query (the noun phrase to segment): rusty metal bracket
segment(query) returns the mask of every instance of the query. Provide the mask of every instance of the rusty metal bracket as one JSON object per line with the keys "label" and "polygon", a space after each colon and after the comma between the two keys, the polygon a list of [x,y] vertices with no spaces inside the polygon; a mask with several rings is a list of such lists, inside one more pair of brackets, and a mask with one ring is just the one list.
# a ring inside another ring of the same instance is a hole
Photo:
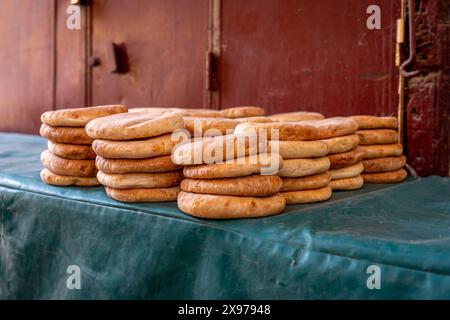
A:
{"label": "rusty metal bracket", "polygon": [[401,64],[400,69],[401,75],[406,78],[411,77],[416,75],[421,71],[417,70],[411,71],[406,71],[406,67],[407,67],[413,63],[415,58],[416,53],[415,34],[415,23],[414,19],[415,5],[415,0],[408,0],[409,18],[408,16],[409,22],[409,55],[408,59]]}

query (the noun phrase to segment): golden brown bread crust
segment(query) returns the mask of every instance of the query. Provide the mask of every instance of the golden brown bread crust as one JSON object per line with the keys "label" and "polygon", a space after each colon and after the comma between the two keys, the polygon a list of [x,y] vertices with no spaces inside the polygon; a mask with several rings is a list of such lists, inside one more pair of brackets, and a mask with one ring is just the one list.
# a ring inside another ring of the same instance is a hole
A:
{"label": "golden brown bread crust", "polygon": [[352,150],[347,152],[328,155],[328,159],[329,158],[331,163],[330,168],[333,169],[337,169],[349,166],[361,161],[362,161],[365,155],[365,150],[358,146]]}
{"label": "golden brown bread crust", "polygon": [[341,179],[331,180],[330,185],[333,191],[334,190],[354,190],[359,189],[364,185],[364,181],[361,175],[356,176],[348,178]]}
{"label": "golden brown bread crust", "polygon": [[402,168],[406,165],[406,158],[403,154],[402,156],[386,157],[363,160],[364,170],[365,173],[373,173],[393,171]]}
{"label": "golden brown bread crust", "polygon": [[388,129],[367,129],[365,130],[359,130],[355,133],[360,137],[360,145],[385,144],[390,144],[398,142],[398,134],[396,130]]}
{"label": "golden brown bread crust", "polygon": [[172,153],[172,161],[177,164],[188,165],[206,163],[208,157],[215,158],[216,155],[218,159],[221,152],[222,154],[222,160],[227,160],[256,154],[258,151],[258,143],[248,137],[232,135],[224,135],[226,136],[206,137],[192,142],[177,146]]}
{"label": "golden brown bread crust", "polygon": [[365,152],[364,159],[370,159],[383,157],[398,156],[402,155],[403,153],[403,146],[400,144],[385,144],[383,145],[364,145],[359,147],[366,151]]}
{"label": "golden brown bread crust", "polygon": [[318,140],[320,136],[319,131],[315,126],[307,123],[307,121],[302,122],[283,122],[261,123],[240,123],[235,129],[234,134],[239,135],[251,135],[256,136],[260,134],[266,135],[268,140],[276,140],[277,134],[278,132],[278,140],[300,141],[307,140]]}
{"label": "golden brown bread crust", "polygon": [[50,185],[61,186],[74,186],[87,187],[96,186],[100,185],[96,177],[85,177],[65,176],[57,174],[45,168],[40,173],[41,180],[45,183]]}
{"label": "golden brown bread crust", "polygon": [[95,160],[81,160],[65,159],[61,157],[55,155],[46,149],[45,151],[41,153],[41,161],[44,166],[51,171],[57,174],[65,176],[86,177],[95,177],[97,170],[95,166]]}
{"label": "golden brown bread crust", "polygon": [[361,161],[357,163],[349,166],[337,169],[334,169],[330,170],[332,180],[349,178],[354,177],[359,175],[363,172],[364,168],[364,167]]}
{"label": "golden brown bread crust", "polygon": [[329,150],[329,154],[341,153],[349,151],[355,148],[359,145],[359,136],[355,134],[351,134],[353,135],[348,135],[337,137],[321,140],[323,142],[327,144]]}
{"label": "golden brown bread crust", "polygon": [[330,199],[332,194],[332,190],[330,186],[326,186],[319,189],[295,191],[281,192],[281,194],[285,199],[287,204],[302,204],[320,202]]}
{"label": "golden brown bread crust", "polygon": [[247,117],[264,116],[266,111],[262,108],[253,106],[241,106],[239,107],[235,107],[224,109],[223,109],[219,111],[222,116],[226,118],[242,118]]}
{"label": "golden brown bread crust", "polygon": [[43,123],[40,128],[40,135],[45,138],[54,142],[61,143],[73,144],[84,145],[89,145],[92,143],[93,139],[88,136],[86,132],[84,127],[51,127]]}
{"label": "golden brown bread crust", "polygon": [[[155,115],[161,115],[167,113],[171,113],[175,112],[180,113],[184,113],[186,109],[174,107],[139,107],[137,108],[131,108],[127,111],[130,113],[145,113]],[[187,112],[186,115],[188,115]]]}
{"label": "golden brown bread crust", "polygon": [[104,173],[100,171],[97,174],[97,178],[102,185],[112,188],[117,189],[144,188],[165,188],[169,187],[178,186],[183,178],[182,172],[180,170],[176,171],[159,173],[134,173],[114,174],[110,174]]}
{"label": "golden brown bread crust", "polygon": [[258,196],[269,196],[279,192],[282,184],[281,178],[277,176],[259,175],[250,176],[235,178],[213,179],[185,179],[182,181],[180,186],[183,191],[194,193],[208,194],[223,195],[260,197]]}
{"label": "golden brown bread crust", "polygon": [[54,111],[50,111],[46,112],[41,115],[41,119],[42,123],[55,127],[61,126],[64,127],[83,127],[90,121],[97,118],[119,113],[125,113],[129,110],[126,106],[122,105],[107,105],[103,106],[98,106],[82,108],[78,108],[62,109]]}
{"label": "golden brown bread crust", "polygon": [[162,188],[153,188],[149,189],[143,188],[121,189],[117,189],[105,187],[106,194],[111,198],[117,201],[130,203],[155,202],[161,202],[176,201],[178,193],[180,192],[180,188],[177,185],[176,187]]}
{"label": "golden brown bread crust", "polygon": [[271,115],[267,116],[273,121],[277,122],[292,122],[310,120],[317,120],[324,119],[324,117],[322,114],[315,112],[299,111],[297,112],[280,113]]}
{"label": "golden brown bread crust", "polygon": [[[233,132],[235,127],[240,123],[236,120],[224,118],[211,118],[189,117],[184,117],[184,127],[188,130],[191,135],[195,135],[196,137],[207,136],[215,136],[228,134]],[[195,128],[199,132],[194,132]]]}
{"label": "golden brown bread crust", "polygon": [[170,154],[165,156],[161,156],[143,159],[109,159],[97,156],[96,161],[96,165],[99,170],[105,173],[153,173],[173,171],[182,168],[182,166],[174,164],[171,159]]}
{"label": "golden brown bread crust", "polygon": [[398,121],[396,117],[380,117],[365,115],[357,115],[355,116],[351,116],[350,118],[356,122],[357,122],[359,130],[360,129],[375,129],[388,128],[397,129],[398,127]]}
{"label": "golden brown bread crust", "polygon": [[283,166],[283,159],[277,154],[260,154],[254,155],[248,157],[229,160],[223,163],[217,163],[209,165],[205,164],[204,165],[184,166],[183,173],[186,178],[199,179],[209,179],[232,178],[247,176],[260,173],[269,174],[275,174],[278,172],[279,168]]}
{"label": "golden brown bread crust", "polygon": [[248,218],[260,217],[274,215],[281,213],[285,207],[285,200],[283,196],[278,193],[268,197],[244,197],[232,196],[216,195],[198,194],[181,191],[178,196],[177,202],[179,209],[185,213],[196,217],[212,219],[225,219]]}
{"label": "golden brown bread crust", "polygon": [[94,140],[92,147],[96,154],[105,158],[118,159],[142,159],[159,156],[170,155],[173,148],[176,145],[177,141],[172,141],[171,135],[170,133],[148,139],[125,141],[118,141],[99,139]]}
{"label": "golden brown bread crust", "polygon": [[281,177],[301,177],[313,175],[325,172],[330,168],[330,160],[326,157],[320,157],[322,158],[299,159],[284,159],[282,169],[277,173]]}
{"label": "golden brown bread crust", "polygon": [[256,116],[252,117],[236,118],[234,119],[240,123],[244,123],[246,122],[251,123],[267,123],[272,122],[274,121],[270,118],[265,116]]}
{"label": "golden brown bread crust", "polygon": [[[326,143],[321,141],[285,141],[280,140],[276,141],[269,141],[269,152],[279,153],[284,159],[294,159],[303,158],[320,157],[324,156],[328,154],[329,149]],[[279,144],[277,149],[276,144]]]}
{"label": "golden brown bread crust", "polygon": [[223,117],[222,113],[218,110],[205,109],[193,108],[186,108],[188,109],[184,109],[184,111],[188,116],[195,117],[199,117],[218,118],[223,118]]}
{"label": "golden brown bread crust", "polygon": [[315,127],[318,131],[319,135],[317,139],[321,140],[335,137],[348,135],[353,134],[358,130],[358,124],[354,121],[347,117],[334,117],[332,118],[328,118],[320,120],[311,120],[302,122],[302,123],[309,124]]}
{"label": "golden brown bread crust", "polygon": [[282,178],[282,182],[283,182],[282,186],[280,190],[282,192],[292,191],[311,190],[323,188],[329,185],[331,179],[331,175],[328,171],[323,173],[314,175],[297,178]]}
{"label": "golden brown bread crust", "polygon": [[397,170],[388,172],[374,173],[363,173],[362,176],[364,180],[365,183],[397,183],[402,181],[406,179],[407,175],[407,171],[404,169],[399,169]]}
{"label": "golden brown bread crust", "polygon": [[175,131],[177,129],[183,128],[184,124],[182,115],[175,113],[167,113],[160,115],[154,115],[143,112],[141,113],[123,113],[95,119],[89,122],[85,127],[88,135],[92,138],[96,139],[119,140],[127,140],[140,139],[154,137]]}
{"label": "golden brown bread crust", "polygon": [[63,158],[70,159],[80,160],[87,159],[95,159],[96,155],[91,145],[80,145],[70,144],[58,143],[48,140],[48,150],[54,154]]}

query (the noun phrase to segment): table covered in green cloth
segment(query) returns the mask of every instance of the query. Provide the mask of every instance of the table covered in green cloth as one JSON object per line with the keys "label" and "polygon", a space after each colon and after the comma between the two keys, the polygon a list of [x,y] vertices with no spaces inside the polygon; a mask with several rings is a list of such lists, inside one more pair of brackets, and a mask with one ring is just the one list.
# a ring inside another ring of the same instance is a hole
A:
{"label": "table covered in green cloth", "polygon": [[[265,218],[222,221],[197,219],[184,214],[177,209],[176,203],[126,204],[109,199],[101,188],[53,187],[41,182],[39,176],[41,168],[39,155],[46,147],[46,141],[36,136],[13,134],[0,134],[0,237],[0,299],[287,299],[333,299],[450,298],[450,180],[438,177],[411,179],[401,184],[389,185],[367,185],[355,192],[336,192],[330,201],[312,205],[287,206],[284,214]],[[81,288],[73,288],[78,279]]]}

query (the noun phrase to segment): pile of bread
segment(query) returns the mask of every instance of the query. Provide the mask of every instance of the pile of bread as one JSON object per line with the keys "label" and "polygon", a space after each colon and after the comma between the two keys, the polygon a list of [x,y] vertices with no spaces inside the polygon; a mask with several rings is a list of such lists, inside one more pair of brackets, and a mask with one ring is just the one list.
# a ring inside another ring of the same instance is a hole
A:
{"label": "pile of bread", "polygon": [[91,146],[93,139],[86,134],[85,125],[90,121],[97,118],[120,113],[124,113],[128,111],[126,106],[118,105],[102,106],[85,108],[67,109],[45,112],[41,117],[42,124],[40,130],[40,135],[48,140],[48,149],[41,154],[41,161],[45,168],[40,174],[43,181],[51,185],[64,186],[93,186],[100,185],[96,177],[97,171],[95,164],[96,155]]}
{"label": "pile of bread", "polygon": [[403,181],[407,177],[407,173],[404,167],[406,164],[406,158],[403,154],[403,146],[399,142],[398,129],[398,120],[394,117],[355,116],[351,118],[358,123],[358,129],[357,133],[360,139],[361,149],[365,151],[363,163],[364,170],[362,176],[365,183],[394,183]]}
{"label": "pile of bread", "polygon": [[118,105],[49,111],[42,115],[41,135],[49,140],[48,149],[42,153],[41,159],[45,168],[41,173],[42,180],[48,184],[60,186],[95,186],[102,183],[108,196],[121,202],[151,202],[176,201],[183,212],[198,217],[223,219],[267,216],[281,213],[287,204],[303,204],[328,200],[334,190],[354,190],[362,187],[364,182],[383,183],[400,182],[406,178],[405,163],[402,146],[398,144],[397,123],[396,118],[363,116],[327,118],[316,112],[295,112],[264,116],[264,109],[256,107],[239,107],[220,110],[169,108],[136,108],[128,110],[125,106]]}

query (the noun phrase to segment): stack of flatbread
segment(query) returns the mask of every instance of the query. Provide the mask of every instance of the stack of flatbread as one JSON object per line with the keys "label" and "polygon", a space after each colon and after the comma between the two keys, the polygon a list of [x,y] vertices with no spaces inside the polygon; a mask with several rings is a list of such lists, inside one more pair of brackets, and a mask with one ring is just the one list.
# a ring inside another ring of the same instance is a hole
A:
{"label": "stack of flatbread", "polygon": [[277,153],[283,157],[283,167],[279,170],[278,174],[282,179],[282,186],[280,190],[285,199],[287,204],[294,204],[309,203],[328,200],[331,197],[330,178],[328,171],[330,165],[330,161],[326,156],[328,152],[328,148],[325,142],[318,141],[320,134],[319,130],[315,125],[307,124],[304,122],[273,122],[271,123],[249,123],[241,124],[235,128],[235,133],[250,136],[256,133],[259,137],[267,135],[269,142],[270,152]]}
{"label": "stack of flatbread", "polygon": [[48,140],[48,149],[41,154],[41,160],[45,168],[40,174],[42,180],[48,184],[60,186],[93,186],[100,185],[96,177],[97,170],[95,166],[95,154],[91,146],[92,140],[87,134],[85,130],[85,125],[90,121],[97,118],[119,113],[127,112],[127,107],[120,105],[112,105],[110,106],[100,106],[84,108],[61,109],[61,110],[44,112],[41,117],[42,124],[40,130],[40,135]]}
{"label": "stack of flatbread", "polygon": [[348,118],[337,117],[323,120],[311,121],[306,122],[316,125],[320,133],[320,138],[328,147],[328,158],[330,162],[330,172],[331,179],[330,186],[332,190],[351,190],[363,187],[363,180],[361,176],[362,168],[362,150],[358,148],[359,138],[355,133],[358,128],[357,123]]}
{"label": "stack of flatbread", "polygon": [[86,132],[94,141],[92,146],[96,154],[96,165],[99,170],[97,176],[100,183],[105,186],[106,194],[116,200],[124,202],[152,202],[175,201],[179,190],[179,185],[182,179],[182,173],[181,166],[174,164],[171,159],[171,152],[176,143],[172,138],[172,132],[183,127],[183,117],[178,113],[166,113],[162,115],[155,115],[144,112],[136,112],[134,113],[120,114],[96,119],[88,123],[86,127]]}
{"label": "stack of flatbread", "polygon": [[364,151],[358,147],[359,143],[359,137],[355,133],[358,127],[356,122],[348,118],[338,117],[336,118],[330,118],[316,122],[318,126],[322,128],[321,140],[328,145],[329,152],[328,157],[330,161],[330,167],[331,181],[330,185],[333,190],[353,190],[361,188],[364,182],[361,174],[363,170],[363,166],[362,162]]}
{"label": "stack of flatbread", "polygon": [[356,132],[359,135],[361,148],[365,150],[365,154],[363,162],[364,170],[362,177],[366,183],[395,183],[403,181],[407,176],[407,171],[403,168],[406,163],[406,158],[403,154],[403,148],[402,144],[398,143],[398,131],[397,133],[398,123],[397,118],[393,117],[357,116],[351,118],[358,123],[359,130]]}
{"label": "stack of flatbread", "polygon": [[285,206],[285,198],[278,193],[283,182],[276,174],[282,163],[282,159],[278,154],[266,153],[259,153],[256,141],[251,141],[246,136],[226,135],[224,136],[207,137],[177,147],[173,154],[173,162],[185,166],[183,171],[185,179],[181,183],[181,190],[177,200],[178,206],[183,212],[196,217],[219,219],[244,218],[274,215],[282,212]]}

